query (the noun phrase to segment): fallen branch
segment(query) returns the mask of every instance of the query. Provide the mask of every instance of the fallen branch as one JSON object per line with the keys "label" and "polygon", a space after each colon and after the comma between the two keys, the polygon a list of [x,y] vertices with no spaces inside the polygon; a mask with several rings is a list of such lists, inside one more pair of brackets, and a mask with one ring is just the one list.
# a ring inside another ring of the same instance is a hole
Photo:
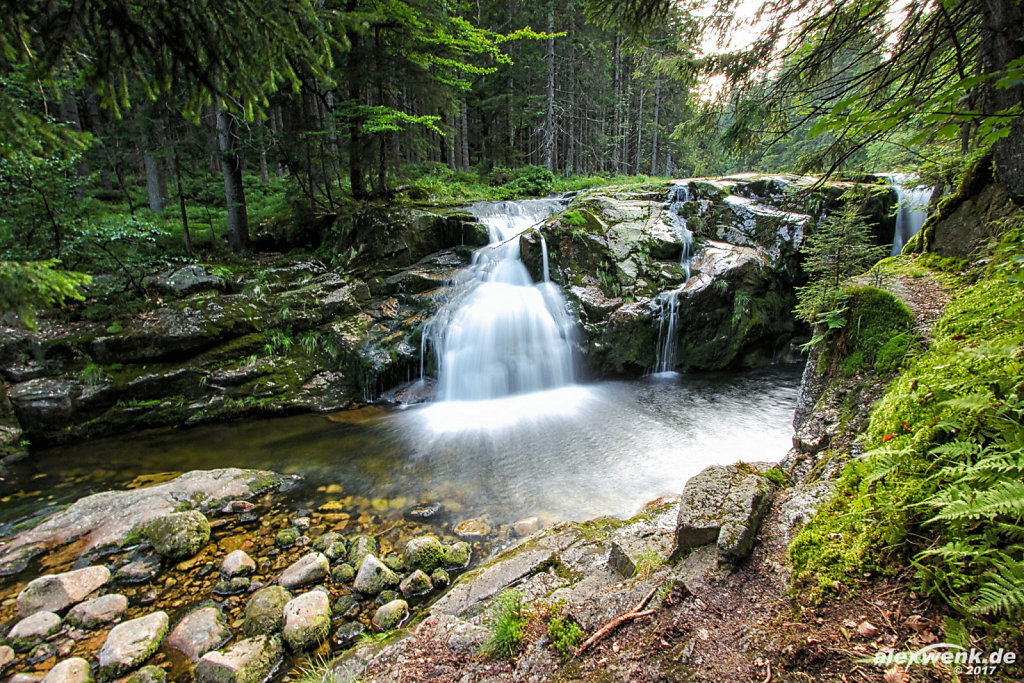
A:
{"label": "fallen branch", "polygon": [[607,635],[623,624],[634,619],[652,614],[656,611],[652,609],[646,610],[643,609],[657,591],[660,586],[655,586],[630,612],[620,615],[599,629],[584,642],[580,646],[576,652],[577,656],[581,654]]}
{"label": "fallen branch", "polygon": [[772,671],[770,661],[765,660],[767,669],[767,674],[765,678],[761,683],[770,683],[772,679]]}

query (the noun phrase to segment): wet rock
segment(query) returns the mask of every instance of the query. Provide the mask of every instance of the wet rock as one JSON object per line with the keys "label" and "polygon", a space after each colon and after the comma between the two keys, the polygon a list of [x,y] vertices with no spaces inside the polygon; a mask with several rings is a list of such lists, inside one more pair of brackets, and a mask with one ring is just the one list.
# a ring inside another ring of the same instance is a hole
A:
{"label": "wet rock", "polygon": [[147,581],[154,577],[159,573],[161,566],[160,557],[152,556],[129,562],[115,570],[114,575],[114,580],[123,583],[139,583]]}
{"label": "wet rock", "polygon": [[221,610],[212,606],[208,606],[192,611],[179,621],[166,640],[167,645],[182,652],[194,662],[201,658],[206,653],[219,647],[231,637],[231,632],[227,625]]}
{"label": "wet rock", "polygon": [[681,549],[716,542],[720,563],[737,564],[749,556],[762,520],[769,507],[774,485],[765,478],[748,469],[741,469],[737,466],[712,466],[702,471],[687,483],[682,494],[676,529],[676,548]]}
{"label": "wet rock", "polygon": [[250,577],[236,577],[229,580],[226,579],[219,582],[215,585],[212,592],[216,595],[220,595],[225,596],[242,594],[249,590],[251,583]]}
{"label": "wet rock", "polygon": [[384,589],[377,596],[377,604],[382,605],[397,599],[401,596],[397,590],[389,589]]}
{"label": "wet rock", "polygon": [[417,505],[411,508],[404,513],[406,518],[412,520],[428,520],[441,515],[444,511],[444,506],[440,503],[435,502]]}
{"label": "wet rock", "polygon": [[72,605],[81,601],[94,591],[106,584],[110,578],[110,571],[105,566],[93,566],[55,575],[46,575],[33,580],[17,596],[18,613],[22,616],[27,616],[39,611],[59,612]]}
{"label": "wet rock", "polygon": [[332,612],[335,616],[348,617],[355,616],[358,612],[358,603],[355,597],[351,594],[347,594],[339,597],[335,602],[332,608]]}
{"label": "wet rock", "polygon": [[329,560],[334,561],[340,558],[347,556],[347,549],[344,537],[340,534],[336,532],[328,532],[317,538],[313,544],[313,548],[318,551],[323,553]]}
{"label": "wet rock", "polygon": [[289,589],[323,581],[329,574],[329,562],[323,554],[318,552],[313,552],[308,554],[288,567],[281,575],[278,580],[280,586]]}
{"label": "wet rock", "polygon": [[376,540],[372,537],[364,535],[360,535],[352,539],[351,545],[348,556],[348,564],[354,567],[359,567],[366,556],[377,553],[377,545]]}
{"label": "wet rock", "polygon": [[462,539],[469,541],[484,540],[492,534],[492,529],[484,517],[480,517],[460,522],[454,529],[454,533]]}
{"label": "wet rock", "polygon": [[447,571],[439,567],[431,573],[430,578],[434,586],[440,588],[447,587],[451,581],[450,577]]}
{"label": "wet rock", "polygon": [[333,640],[335,645],[341,649],[346,649],[353,646],[365,632],[365,628],[362,623],[355,621],[347,622],[339,626],[335,631]]}
{"label": "wet rock", "polygon": [[413,538],[408,541],[403,550],[402,557],[405,567],[410,570],[414,569],[429,573],[445,562],[445,549],[436,537],[427,535]]}
{"label": "wet rock", "polygon": [[351,582],[355,576],[355,571],[353,567],[347,563],[342,563],[342,564],[334,568],[331,575],[333,582],[341,584]]}
{"label": "wet rock", "polygon": [[434,589],[431,579],[424,571],[418,569],[400,582],[399,586],[399,590],[403,596],[407,598],[427,593]]}
{"label": "wet rock", "polygon": [[43,683],[92,683],[93,679],[89,662],[79,657],[74,657],[62,661],[55,665],[46,675],[43,679]]}
{"label": "wet rock", "polygon": [[82,541],[77,547],[80,555],[101,546],[123,547],[141,529],[153,520],[173,513],[182,500],[188,500],[198,508],[219,507],[223,501],[247,498],[256,492],[277,485],[289,478],[267,471],[227,468],[213,470],[188,472],[168,482],[137,489],[99,493],[80,499],[64,510],[53,515],[32,529],[16,536],[0,550],[0,574],[13,572],[25,567],[28,559],[46,548],[63,545],[75,539]]}
{"label": "wet rock", "polygon": [[186,559],[196,555],[209,540],[211,531],[207,517],[197,510],[184,511],[186,512],[173,513],[156,519],[147,524],[145,533],[159,555],[174,560]]}
{"label": "wet rock", "polygon": [[297,528],[291,527],[279,531],[275,538],[275,545],[282,548],[286,548],[295,545],[302,533]]}
{"label": "wet rock", "polygon": [[480,611],[482,604],[506,588],[536,573],[540,568],[548,565],[555,557],[554,551],[546,547],[533,547],[521,551],[463,577],[429,609],[435,615],[449,614],[459,616],[473,615]]}
{"label": "wet rock", "polygon": [[6,683],[38,683],[43,679],[39,676],[30,674],[19,673],[12,676]]}
{"label": "wet rock", "polygon": [[164,670],[154,665],[147,665],[128,676],[124,683],[165,683],[167,679],[167,675]]}
{"label": "wet rock", "polygon": [[292,595],[286,590],[279,586],[269,586],[258,591],[251,597],[246,605],[243,626],[243,631],[246,636],[269,635],[280,631],[284,624],[284,607],[292,599]]}
{"label": "wet rock", "polygon": [[375,629],[381,632],[388,631],[398,628],[401,624],[409,615],[409,608],[407,603],[403,600],[396,600],[391,601],[377,609],[373,617],[371,622]]}
{"label": "wet rock", "polygon": [[7,645],[0,645],[0,671],[1,671],[14,660],[15,654],[13,649]]}
{"label": "wet rock", "polygon": [[276,667],[283,654],[282,640],[278,637],[262,635],[240,641],[225,649],[207,653],[200,660],[194,669],[194,678],[199,683],[259,683],[265,680]]}
{"label": "wet rock", "polygon": [[85,629],[90,629],[114,621],[124,613],[128,606],[128,601],[125,596],[118,594],[109,594],[85,601],[75,606],[67,613],[66,621],[70,624]]}
{"label": "wet rock", "polygon": [[314,590],[296,597],[285,605],[283,636],[286,643],[292,650],[301,651],[314,647],[326,638],[330,629],[331,612],[328,594],[319,590]]}
{"label": "wet rock", "polygon": [[27,658],[27,662],[32,665],[39,664],[58,655],[58,650],[56,645],[51,642],[43,642],[35,647],[29,654]]}
{"label": "wet rock", "polygon": [[59,630],[61,625],[61,618],[56,614],[46,611],[38,611],[16,623],[6,637],[16,651],[27,651],[38,643]]}
{"label": "wet rock", "polygon": [[353,584],[354,589],[360,593],[375,595],[387,588],[396,586],[400,583],[400,578],[395,573],[372,554],[367,554],[360,565]]}
{"label": "wet rock", "polygon": [[219,571],[226,577],[231,578],[250,574],[255,571],[256,567],[255,561],[246,553],[242,550],[235,550],[227,555],[222,562]]}
{"label": "wet rock", "polygon": [[156,651],[166,634],[169,623],[168,615],[162,610],[149,615],[118,624],[111,630],[97,656],[100,676],[106,678],[115,678],[140,665]]}
{"label": "wet rock", "polygon": [[383,562],[392,570],[400,573],[406,569],[405,563],[401,555],[394,553],[390,553],[383,558]]}
{"label": "wet rock", "polygon": [[468,565],[471,557],[471,547],[466,541],[460,541],[444,548],[444,560],[443,564],[447,567],[456,568],[461,568]]}
{"label": "wet rock", "polygon": [[513,529],[516,534],[521,537],[528,536],[540,530],[541,524],[539,518],[535,516],[519,520],[513,524]]}

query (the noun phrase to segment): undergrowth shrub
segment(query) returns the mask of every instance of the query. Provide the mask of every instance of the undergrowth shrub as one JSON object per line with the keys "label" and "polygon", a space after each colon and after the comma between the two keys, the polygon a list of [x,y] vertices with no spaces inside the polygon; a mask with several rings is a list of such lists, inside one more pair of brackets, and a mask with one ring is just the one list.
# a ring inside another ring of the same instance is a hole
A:
{"label": "undergrowth shrub", "polygon": [[564,659],[569,658],[584,639],[584,632],[579,624],[567,617],[558,616],[551,619],[548,623],[547,634],[552,646],[560,655]]}

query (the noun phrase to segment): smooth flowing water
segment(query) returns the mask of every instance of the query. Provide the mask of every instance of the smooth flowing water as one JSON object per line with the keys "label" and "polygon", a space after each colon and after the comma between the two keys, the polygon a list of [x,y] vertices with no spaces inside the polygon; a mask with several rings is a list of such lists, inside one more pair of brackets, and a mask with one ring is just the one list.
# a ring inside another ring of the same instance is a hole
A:
{"label": "smooth flowing water", "polygon": [[905,174],[893,174],[888,177],[892,187],[897,193],[898,201],[898,211],[890,256],[900,255],[904,246],[922,227],[927,217],[927,210],[932,192],[932,187],[916,186],[917,176]]}
{"label": "smooth flowing water", "polygon": [[149,432],[76,444],[45,451],[14,469],[18,492],[6,496],[0,510],[1,527],[45,508],[54,509],[89,492],[140,484],[160,473],[233,466],[263,468],[303,475],[305,483],[292,494],[296,507],[318,505],[317,487],[339,484],[346,495],[416,502],[443,502],[455,515],[452,522],[486,513],[497,525],[535,514],[548,520],[587,519],[603,514],[632,515],[647,502],[662,495],[677,495],[689,478],[710,464],[782,459],[790,445],[792,416],[799,384],[799,368],[786,368],[724,376],[694,376],[578,385],[491,401],[423,404],[402,409],[369,408],[330,415],[307,415]]}
{"label": "smooth flowing water", "polygon": [[546,278],[536,285],[520,259],[519,236],[565,206],[562,201],[548,199],[513,202],[484,202],[473,205],[470,210],[489,230],[490,244],[474,253],[472,264],[454,285],[452,297],[426,328],[424,338],[437,356],[438,398],[443,401],[480,401],[564,386],[573,382],[575,376],[573,353],[574,320],[567,314],[565,302],[558,288]]}

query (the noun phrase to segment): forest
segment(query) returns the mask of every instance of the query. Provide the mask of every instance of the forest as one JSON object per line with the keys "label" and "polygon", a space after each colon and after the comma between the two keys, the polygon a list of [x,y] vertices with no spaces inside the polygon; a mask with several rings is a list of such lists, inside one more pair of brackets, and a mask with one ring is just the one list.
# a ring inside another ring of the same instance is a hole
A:
{"label": "forest", "polygon": [[[966,670],[911,666],[893,656],[937,645],[1024,654],[1024,5],[1019,0],[0,0],[0,673],[56,670],[80,655],[100,680],[221,680],[215,655],[267,637],[233,680],[961,680]],[[686,509],[656,486],[632,522],[655,540],[640,549],[625,531],[621,510],[550,505],[501,496],[533,486],[553,500],[591,496],[589,456],[613,454],[612,479],[663,467],[677,496],[705,477],[658,459],[682,437],[681,425],[736,421],[725,445],[750,442],[708,466],[732,468],[698,505],[753,489],[750,517],[687,544]],[[500,438],[446,442],[449,414],[412,424],[422,404],[455,404],[508,443],[546,443],[543,421],[509,438],[518,407],[492,404],[491,414],[465,406],[576,384],[621,382],[615,399],[627,407],[572,418],[593,421],[580,435],[552,426],[553,461],[581,470],[495,486],[476,464]],[[99,652],[70,626],[23,637],[40,571],[109,565],[126,604],[113,619],[164,616],[151,650],[130,662],[110,660],[116,626]],[[171,487],[154,515],[114,534],[88,504],[105,490]],[[747,431],[750,416],[783,401],[784,448],[759,470],[757,441],[777,427]],[[173,634],[203,631],[189,593],[214,598],[224,638],[192,652]],[[237,499],[173,487],[206,468],[239,466]],[[294,601],[323,618],[315,626],[252,626],[262,592],[286,618]],[[401,624],[421,659],[409,670],[387,634]],[[581,575],[615,576],[614,602],[586,592]],[[893,245],[917,189],[920,231]],[[654,435],[633,444],[647,410],[661,409]],[[1013,658],[976,672],[1019,681]],[[252,567],[232,574],[216,553],[242,552]],[[304,459],[336,447],[354,468]],[[525,289],[514,297],[483,299],[493,281]],[[433,648],[433,619],[445,609],[447,646]],[[751,401],[750,412],[729,403],[732,380]],[[541,328],[544,343],[494,330]],[[515,553],[542,559],[516,575]],[[703,390],[722,413],[679,413],[703,408]],[[604,553],[599,570],[578,559]]]}

